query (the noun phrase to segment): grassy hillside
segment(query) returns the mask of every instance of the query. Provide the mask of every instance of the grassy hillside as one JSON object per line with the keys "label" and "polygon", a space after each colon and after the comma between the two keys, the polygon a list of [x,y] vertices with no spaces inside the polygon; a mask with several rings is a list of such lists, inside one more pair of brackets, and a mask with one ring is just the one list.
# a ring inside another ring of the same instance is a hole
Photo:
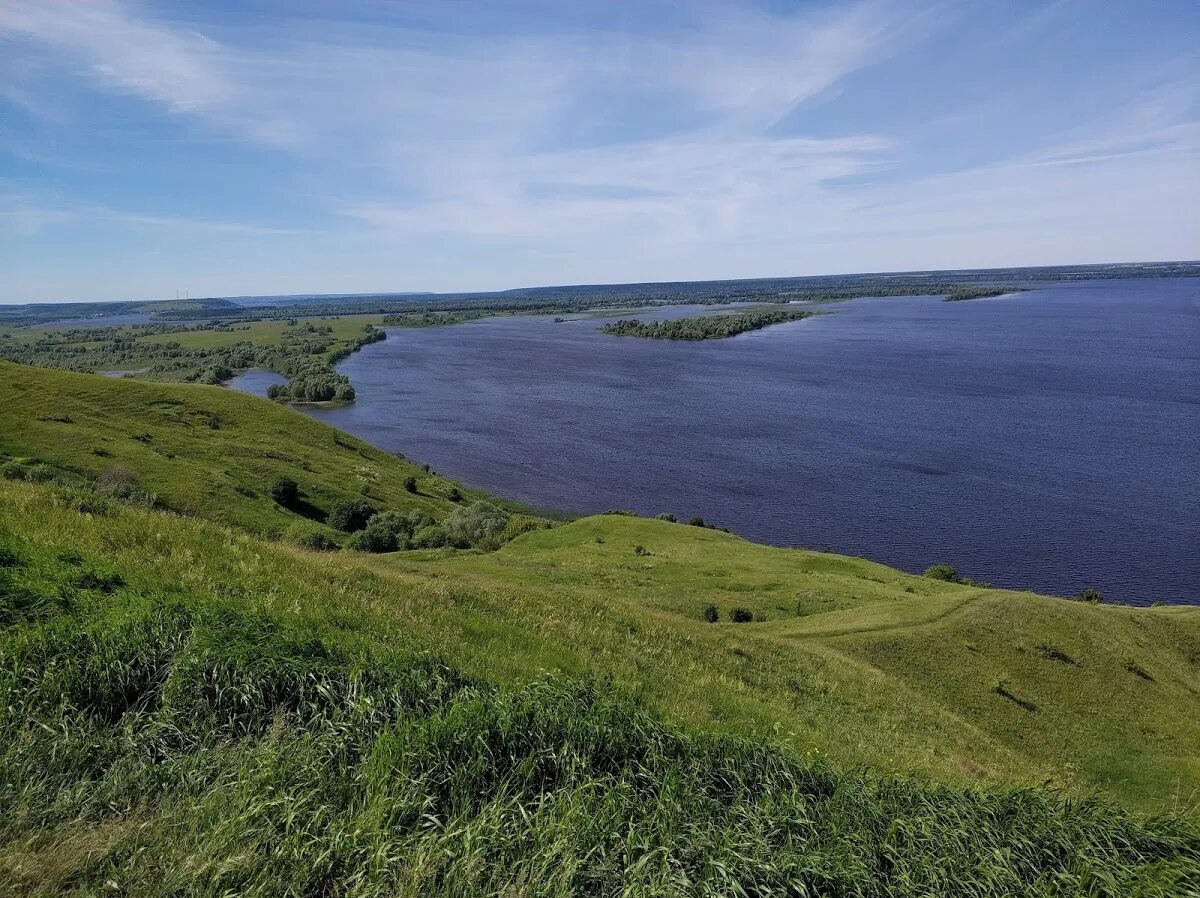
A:
{"label": "grassy hillside", "polygon": [[[29,457],[92,478],[115,466],[133,472],[164,507],[266,534],[278,534],[297,524],[319,527],[335,499],[362,497],[378,506],[402,510],[423,509],[440,518],[452,507],[446,498],[455,485],[415,465],[279,405],[218,387],[149,383],[20,366],[0,361],[0,452],[17,459]],[[280,507],[270,497],[271,483],[282,476],[298,482],[302,500],[293,511]],[[418,493],[407,492],[403,483],[408,476],[417,477]]]}
{"label": "grassy hillside", "polygon": [[[542,594],[544,602],[565,609],[555,626],[575,644],[590,644],[601,659],[613,656],[615,632],[597,638],[592,608],[616,609],[678,632],[718,642],[700,661],[673,656],[665,645],[636,653],[641,665],[636,688],[671,691],[681,679],[692,684],[684,701],[661,700],[683,717],[695,691],[730,696],[752,695],[764,703],[798,749],[884,770],[931,773],[948,781],[1035,782],[1046,780],[1078,790],[1100,789],[1135,806],[1154,808],[1195,804],[1200,796],[1200,608],[1098,606],[1026,593],[981,589],[913,576],[861,559],[754,545],[731,535],[684,525],[619,516],[599,516],[524,537],[496,553],[415,562],[401,555],[373,560],[374,567],[464,578],[480,589]],[[760,621],[728,623],[733,608],[746,608]],[[720,624],[705,623],[701,617],[709,604],[718,608]],[[719,698],[702,713],[726,719]]]}
{"label": "grassy hillside", "polygon": [[[0,364],[0,451],[90,479],[112,463],[128,468],[180,515],[132,505],[66,486],[0,480],[0,894],[622,894],[768,894],[802,886],[814,895],[1043,894],[1179,895],[1200,887],[1200,609],[1102,607],[917,577],[860,559],[760,546],[714,530],[612,514],[524,534],[498,550],[310,553],[266,538],[304,516],[278,508],[264,490],[274,476],[295,476],[317,513],[336,498],[366,493],[380,506],[448,512],[450,484],[283,407],[213,387],[138,383]],[[1104,802],[1170,817],[1150,823]],[[408,475],[421,477],[419,495],[403,489]]]}
{"label": "grassy hillside", "polygon": [[[447,581],[446,574],[373,576],[356,569],[352,559],[291,552],[206,522],[108,503],[80,513],[70,491],[20,482],[0,485],[0,893],[40,895],[713,895],[746,894],[1176,896],[1200,885],[1200,834],[1182,819],[1143,820],[1104,804],[1066,802],[1043,790],[943,788],[915,779],[856,772],[759,740],[711,735],[713,728],[740,729],[739,702],[712,695],[711,709],[731,712],[707,727],[672,725],[630,700],[621,684],[558,675],[538,663],[583,652],[555,637],[556,623],[521,638],[529,608],[506,613],[505,597]],[[705,655],[720,655],[733,625],[677,635],[668,655],[641,652],[657,643],[651,622],[619,608],[590,625],[608,635],[614,668],[629,673],[629,661],[655,682],[642,690],[654,705],[688,684]],[[720,679],[757,690],[758,680],[733,668]],[[598,608],[558,609],[591,618]]]}

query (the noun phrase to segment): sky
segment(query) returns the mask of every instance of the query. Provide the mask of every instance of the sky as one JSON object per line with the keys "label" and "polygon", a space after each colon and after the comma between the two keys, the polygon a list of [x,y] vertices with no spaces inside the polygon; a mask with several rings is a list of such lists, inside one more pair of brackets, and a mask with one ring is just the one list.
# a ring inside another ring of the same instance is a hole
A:
{"label": "sky", "polygon": [[1200,5],[1193,1],[1000,3],[900,0],[853,2],[454,2],[0,0],[0,302],[316,293],[492,290],[534,285],[783,276],[851,272],[1200,258]]}

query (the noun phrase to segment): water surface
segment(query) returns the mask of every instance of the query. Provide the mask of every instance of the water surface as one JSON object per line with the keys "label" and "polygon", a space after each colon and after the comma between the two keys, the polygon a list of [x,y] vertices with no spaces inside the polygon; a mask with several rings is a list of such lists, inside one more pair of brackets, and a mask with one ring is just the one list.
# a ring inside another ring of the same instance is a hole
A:
{"label": "water surface", "polygon": [[477,487],[534,505],[585,513],[617,508],[703,517],[757,541],[859,554],[912,571],[944,561],[974,579],[1064,595],[1092,585],[1111,599],[1200,601],[1200,281],[1156,279],[1063,284],[999,299],[946,303],[930,297],[859,300],[828,307],[830,314],[716,341],[684,343],[602,335],[601,320],[493,319],[445,328],[395,330],[338,366],[355,384],[359,399],[353,406],[304,411]]}

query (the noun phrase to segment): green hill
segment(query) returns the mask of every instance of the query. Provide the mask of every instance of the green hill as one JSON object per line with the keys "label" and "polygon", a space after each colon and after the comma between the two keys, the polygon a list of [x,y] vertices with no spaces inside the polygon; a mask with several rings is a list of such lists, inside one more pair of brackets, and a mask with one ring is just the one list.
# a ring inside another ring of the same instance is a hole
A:
{"label": "green hill", "polygon": [[[27,367],[0,361],[0,451],[15,459],[29,458],[92,479],[113,466],[131,471],[164,508],[233,525],[263,534],[277,534],[299,523],[321,523],[335,499],[363,498],[380,506],[404,511],[419,509],[441,518],[453,507],[447,498],[456,485],[404,460],[282,406],[222,388],[183,384],[162,384]],[[303,500],[291,511],[271,501],[270,485],[281,476],[296,480]],[[410,494],[403,485],[408,476],[417,478],[418,492]]]}
{"label": "green hill", "polygon": [[[1181,895],[1200,886],[1200,842],[1195,815],[1200,757],[1200,609],[1109,607],[934,581],[854,558],[759,546],[717,531],[626,516],[597,516],[520,536],[498,550],[311,553],[273,539],[295,519],[261,491],[272,476],[295,476],[315,506],[363,491],[355,469],[370,464],[377,504],[449,512],[449,484],[290,410],[214,387],[144,384],[0,365],[0,450],[77,484],[0,482],[0,894],[669,894],[857,894]],[[181,515],[95,496],[86,482],[119,461]],[[415,469],[423,479],[416,497],[402,486]],[[757,619],[732,624],[735,608]]]}

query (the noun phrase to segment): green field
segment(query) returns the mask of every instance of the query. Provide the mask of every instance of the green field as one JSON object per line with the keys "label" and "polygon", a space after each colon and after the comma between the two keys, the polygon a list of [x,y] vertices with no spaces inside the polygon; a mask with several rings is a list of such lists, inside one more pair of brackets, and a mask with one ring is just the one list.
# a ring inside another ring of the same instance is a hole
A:
{"label": "green field", "polygon": [[[1114,607],[936,581],[855,558],[757,545],[712,529],[622,515],[595,516],[521,535],[498,550],[307,553],[275,538],[294,524],[324,526],[272,503],[263,484],[293,475],[316,508],[365,491],[381,507],[450,513],[452,484],[286,408],[215,387],[139,383],[0,364],[0,445],[14,474],[39,464],[66,483],[0,481],[0,770],[0,893],[143,894],[729,894],[780,894],[801,882],[815,895],[1042,894],[1181,895],[1200,884],[1200,609]],[[86,484],[115,462],[135,473],[169,511],[98,498]],[[420,477],[418,495],[403,488],[406,476]]]}
{"label": "green field", "polygon": [[355,395],[348,379],[334,371],[334,365],[360,347],[384,338],[379,314],[223,322],[214,320],[197,326],[177,323],[71,328],[10,327],[0,331],[0,358],[23,364],[83,372],[118,373],[144,380],[214,384],[224,383],[239,372],[253,367],[273,371],[287,378],[287,387],[278,398],[295,401],[352,401]]}

